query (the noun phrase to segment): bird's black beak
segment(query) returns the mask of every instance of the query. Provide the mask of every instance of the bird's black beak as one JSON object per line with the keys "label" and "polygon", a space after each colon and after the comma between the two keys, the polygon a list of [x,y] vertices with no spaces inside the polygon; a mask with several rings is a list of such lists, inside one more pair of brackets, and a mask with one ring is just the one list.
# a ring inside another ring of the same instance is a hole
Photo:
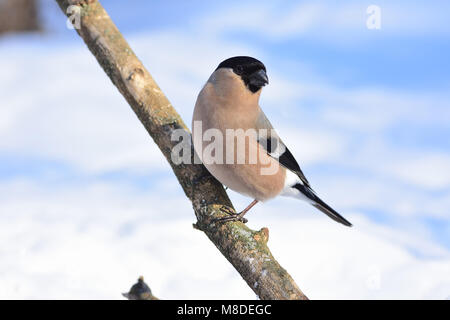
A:
{"label": "bird's black beak", "polygon": [[256,87],[262,87],[269,83],[269,81],[266,72],[262,69],[259,70],[251,74],[248,79],[249,79],[249,84]]}

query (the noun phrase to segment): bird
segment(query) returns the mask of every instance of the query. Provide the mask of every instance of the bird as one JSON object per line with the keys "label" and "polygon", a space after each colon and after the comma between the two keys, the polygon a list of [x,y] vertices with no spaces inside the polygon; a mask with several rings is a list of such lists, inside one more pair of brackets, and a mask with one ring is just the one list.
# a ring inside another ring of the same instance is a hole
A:
{"label": "bird", "polygon": [[128,293],[122,293],[122,295],[126,298],[130,300],[160,300],[154,296],[153,295],[150,288],[144,281],[144,278],[145,277],[141,276],[138,278],[138,282],[134,284],[131,288]]}
{"label": "bird", "polygon": [[[217,221],[235,221],[248,222],[244,215],[259,202],[263,202],[278,196],[287,196],[306,201],[332,219],[346,226],[352,226],[352,224],[322,200],[312,188],[295,158],[283,142],[262,110],[259,104],[262,88],[269,83],[265,65],[255,58],[247,56],[235,56],[222,61],[211,75],[198,95],[192,116],[192,140],[195,152],[206,168],[220,183],[234,191],[254,199],[242,212],[235,213],[229,209],[222,210],[229,214]],[[251,154],[258,156],[250,162]],[[239,140],[244,145],[240,150]],[[271,172],[265,174],[264,170]]]}

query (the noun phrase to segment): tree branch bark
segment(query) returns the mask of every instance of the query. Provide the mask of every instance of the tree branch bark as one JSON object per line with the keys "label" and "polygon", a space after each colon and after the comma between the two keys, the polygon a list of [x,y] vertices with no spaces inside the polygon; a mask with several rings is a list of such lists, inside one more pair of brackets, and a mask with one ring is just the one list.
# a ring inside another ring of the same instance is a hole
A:
{"label": "tree branch bark", "polygon": [[203,165],[192,164],[175,165],[171,159],[171,150],[179,142],[170,140],[173,130],[180,129],[189,134],[189,130],[149,73],[141,63],[99,2],[95,0],[56,0],[66,16],[68,6],[75,5],[80,6],[81,20],[80,27],[77,31],[108,76],[127,101],[170,164],[187,197],[191,200],[197,220],[194,227],[203,231],[240,274],[260,299],[307,299],[287,272],[274,258],[267,246],[268,232],[266,227],[258,231],[253,231],[240,222],[214,224],[213,219],[223,216],[221,210],[222,206],[233,207],[222,185],[210,175]]}

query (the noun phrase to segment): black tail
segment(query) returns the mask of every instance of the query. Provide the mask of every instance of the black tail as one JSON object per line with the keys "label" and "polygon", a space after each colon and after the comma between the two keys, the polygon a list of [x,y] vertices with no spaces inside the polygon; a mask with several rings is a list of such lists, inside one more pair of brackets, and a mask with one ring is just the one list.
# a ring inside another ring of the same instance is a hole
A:
{"label": "black tail", "polygon": [[327,215],[332,219],[346,226],[351,227],[352,225],[351,223],[329,206],[317,196],[311,188],[307,186],[305,186],[301,184],[296,184],[294,187],[302,193],[307,197],[313,201],[312,205]]}

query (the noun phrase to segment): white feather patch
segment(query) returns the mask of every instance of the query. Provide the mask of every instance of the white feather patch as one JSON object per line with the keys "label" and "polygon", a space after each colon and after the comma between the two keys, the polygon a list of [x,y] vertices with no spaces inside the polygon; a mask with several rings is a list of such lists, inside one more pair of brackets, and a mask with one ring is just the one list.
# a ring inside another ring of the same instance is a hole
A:
{"label": "white feather patch", "polygon": [[280,194],[282,196],[292,197],[298,199],[305,201],[309,203],[313,203],[313,201],[307,197],[301,192],[297,189],[292,187],[297,184],[301,184],[304,185],[302,180],[294,173],[291,171],[287,169],[286,171],[285,184],[283,190]]}

